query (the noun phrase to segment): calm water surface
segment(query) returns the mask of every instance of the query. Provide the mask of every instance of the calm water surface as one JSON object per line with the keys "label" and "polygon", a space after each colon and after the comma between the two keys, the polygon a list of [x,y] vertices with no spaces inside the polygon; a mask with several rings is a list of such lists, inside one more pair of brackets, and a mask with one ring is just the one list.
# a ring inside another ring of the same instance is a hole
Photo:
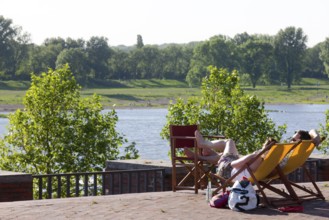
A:
{"label": "calm water surface", "polygon": [[[167,109],[119,109],[117,112],[119,119],[117,126],[117,130],[127,138],[130,143],[134,141],[142,159],[156,159],[169,160],[168,154],[169,148],[168,140],[163,140],[160,136],[160,132],[166,121]],[[285,139],[291,136],[295,130],[301,129],[308,130],[314,128],[318,129],[321,124],[325,124],[325,111],[329,109],[329,105],[306,105],[266,105],[266,109],[270,110],[269,117],[278,125],[287,124],[287,133],[285,137],[282,137]],[[6,127],[8,123],[8,119],[0,119],[0,136],[7,132]]]}

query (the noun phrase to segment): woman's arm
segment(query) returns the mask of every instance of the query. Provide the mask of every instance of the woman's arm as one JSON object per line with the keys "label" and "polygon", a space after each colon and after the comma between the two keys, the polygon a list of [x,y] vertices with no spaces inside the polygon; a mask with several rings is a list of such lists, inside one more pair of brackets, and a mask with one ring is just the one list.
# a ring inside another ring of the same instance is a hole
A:
{"label": "woman's arm", "polygon": [[[247,163],[252,160],[256,158],[256,157],[259,153],[259,151],[257,151],[248,155],[246,155],[236,160],[231,162],[231,166],[234,168],[239,169],[242,167]],[[257,169],[261,162],[262,162],[262,158],[260,157],[258,157],[250,166],[251,169],[253,170]]]}
{"label": "woman's arm", "polygon": [[319,145],[321,141],[319,133],[314,129],[311,129],[309,132],[310,135],[315,145],[317,146]]}

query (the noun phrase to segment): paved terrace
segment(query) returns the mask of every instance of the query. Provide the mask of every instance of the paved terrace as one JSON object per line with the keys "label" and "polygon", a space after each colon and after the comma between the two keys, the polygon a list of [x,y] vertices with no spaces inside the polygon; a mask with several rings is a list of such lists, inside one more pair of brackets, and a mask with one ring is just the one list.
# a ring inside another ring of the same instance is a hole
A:
{"label": "paved terrace", "polygon": [[[304,213],[291,213],[281,212],[273,208],[258,208],[252,211],[242,213],[233,211],[229,209],[218,209],[209,207],[205,201],[205,193],[202,191],[195,195],[193,191],[163,192],[158,192],[134,194],[111,195],[105,196],[42,200],[11,202],[4,202],[0,204],[0,220],[15,219],[97,219],[157,219],[196,219],[200,220],[205,219],[293,219],[329,219],[329,182],[319,182],[319,186],[325,196],[326,201],[320,200],[307,201],[303,203],[304,209]],[[271,197],[276,197],[271,193],[266,193]]]}

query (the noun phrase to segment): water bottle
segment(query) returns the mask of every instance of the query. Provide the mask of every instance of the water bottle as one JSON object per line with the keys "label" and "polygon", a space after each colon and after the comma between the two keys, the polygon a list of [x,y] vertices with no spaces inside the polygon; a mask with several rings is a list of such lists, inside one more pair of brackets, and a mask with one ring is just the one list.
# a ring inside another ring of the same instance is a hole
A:
{"label": "water bottle", "polygon": [[209,203],[212,197],[212,188],[210,179],[208,179],[208,183],[206,191],[206,202]]}

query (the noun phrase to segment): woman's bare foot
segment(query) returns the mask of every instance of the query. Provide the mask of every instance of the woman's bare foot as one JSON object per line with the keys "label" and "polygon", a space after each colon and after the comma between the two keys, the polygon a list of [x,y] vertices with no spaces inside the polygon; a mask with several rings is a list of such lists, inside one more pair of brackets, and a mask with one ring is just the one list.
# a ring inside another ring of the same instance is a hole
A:
{"label": "woman's bare foot", "polygon": [[195,133],[195,137],[199,148],[207,148],[209,147],[206,140],[205,140],[198,130],[196,130]]}
{"label": "woman's bare foot", "polygon": [[211,149],[209,147],[211,146],[209,146],[211,142],[208,141],[203,138],[203,137],[197,129],[195,132],[195,135],[197,143],[197,147],[199,148],[203,148],[203,150],[202,155],[207,156],[214,155],[215,152]]}

